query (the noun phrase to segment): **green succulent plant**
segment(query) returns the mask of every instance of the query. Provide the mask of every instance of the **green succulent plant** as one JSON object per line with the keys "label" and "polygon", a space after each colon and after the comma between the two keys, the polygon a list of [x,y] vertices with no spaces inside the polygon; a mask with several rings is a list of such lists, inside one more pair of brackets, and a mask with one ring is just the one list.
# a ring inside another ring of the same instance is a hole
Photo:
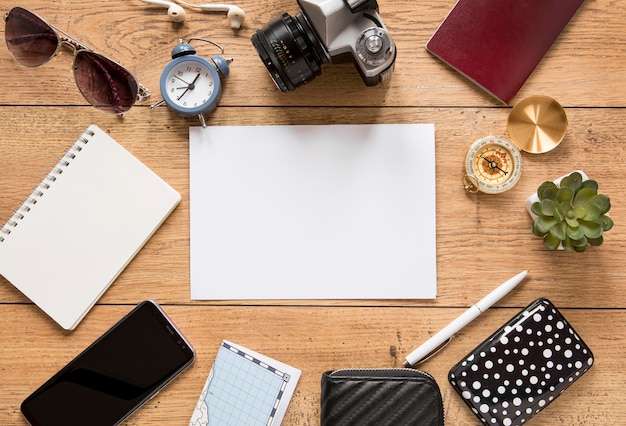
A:
{"label": "green succulent plant", "polygon": [[537,190],[539,201],[532,203],[531,210],[536,216],[532,225],[532,231],[536,236],[543,237],[545,247],[553,251],[561,246],[566,250],[573,252],[583,252],[590,246],[600,246],[603,242],[603,232],[610,230],[613,226],[613,221],[607,214],[611,206],[609,197],[598,193],[598,183],[591,179],[584,181],[580,172],[574,172],[562,179],[559,186],[550,181],[542,183]]}

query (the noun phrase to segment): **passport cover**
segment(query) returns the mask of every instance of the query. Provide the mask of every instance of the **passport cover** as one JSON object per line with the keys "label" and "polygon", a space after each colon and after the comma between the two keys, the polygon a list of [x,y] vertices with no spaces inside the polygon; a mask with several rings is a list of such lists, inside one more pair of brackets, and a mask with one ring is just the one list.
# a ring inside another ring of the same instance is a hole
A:
{"label": "passport cover", "polygon": [[449,371],[449,381],[472,411],[484,425],[518,426],[524,424],[558,397],[593,365],[594,357],[589,348],[558,309],[548,299],[538,298],[463,358]]}
{"label": "passport cover", "polygon": [[508,104],[516,94],[582,3],[584,0],[459,0],[427,43],[426,50],[446,63],[503,103]]}

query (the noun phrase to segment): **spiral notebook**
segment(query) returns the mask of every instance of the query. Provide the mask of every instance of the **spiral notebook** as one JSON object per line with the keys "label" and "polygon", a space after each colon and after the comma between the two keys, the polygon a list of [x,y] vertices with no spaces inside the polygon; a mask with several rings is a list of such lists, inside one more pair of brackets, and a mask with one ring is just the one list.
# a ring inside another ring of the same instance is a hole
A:
{"label": "spiral notebook", "polygon": [[99,127],[91,124],[0,229],[0,274],[18,289],[62,327],[68,330],[74,329],[100,297],[180,202],[180,195],[170,186]]}

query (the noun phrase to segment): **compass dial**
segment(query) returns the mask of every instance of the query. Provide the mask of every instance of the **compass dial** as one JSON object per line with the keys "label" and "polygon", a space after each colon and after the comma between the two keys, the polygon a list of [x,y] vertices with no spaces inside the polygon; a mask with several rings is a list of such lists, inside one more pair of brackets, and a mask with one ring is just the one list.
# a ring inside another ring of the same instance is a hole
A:
{"label": "compass dial", "polygon": [[478,140],[472,144],[466,158],[466,175],[464,179],[466,189],[471,192],[481,191],[485,193],[494,194],[503,192],[514,186],[521,176],[522,160],[520,151],[513,143],[506,139],[494,136],[490,136]]}

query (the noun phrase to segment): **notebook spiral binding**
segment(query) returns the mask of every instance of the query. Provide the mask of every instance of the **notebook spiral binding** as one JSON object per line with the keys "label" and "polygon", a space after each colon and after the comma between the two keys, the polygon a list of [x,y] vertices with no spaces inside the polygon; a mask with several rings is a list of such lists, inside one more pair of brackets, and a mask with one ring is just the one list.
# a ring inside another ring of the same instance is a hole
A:
{"label": "notebook spiral binding", "polygon": [[94,132],[89,129],[85,129],[83,133],[79,136],[77,140],[65,153],[58,162],[40,183],[33,190],[33,191],[13,214],[0,229],[0,243],[4,242],[6,238],[32,208],[51,186],[57,180],[57,176],[63,173],[64,169],[68,167],[70,163],[89,141],[89,137],[94,136]]}

